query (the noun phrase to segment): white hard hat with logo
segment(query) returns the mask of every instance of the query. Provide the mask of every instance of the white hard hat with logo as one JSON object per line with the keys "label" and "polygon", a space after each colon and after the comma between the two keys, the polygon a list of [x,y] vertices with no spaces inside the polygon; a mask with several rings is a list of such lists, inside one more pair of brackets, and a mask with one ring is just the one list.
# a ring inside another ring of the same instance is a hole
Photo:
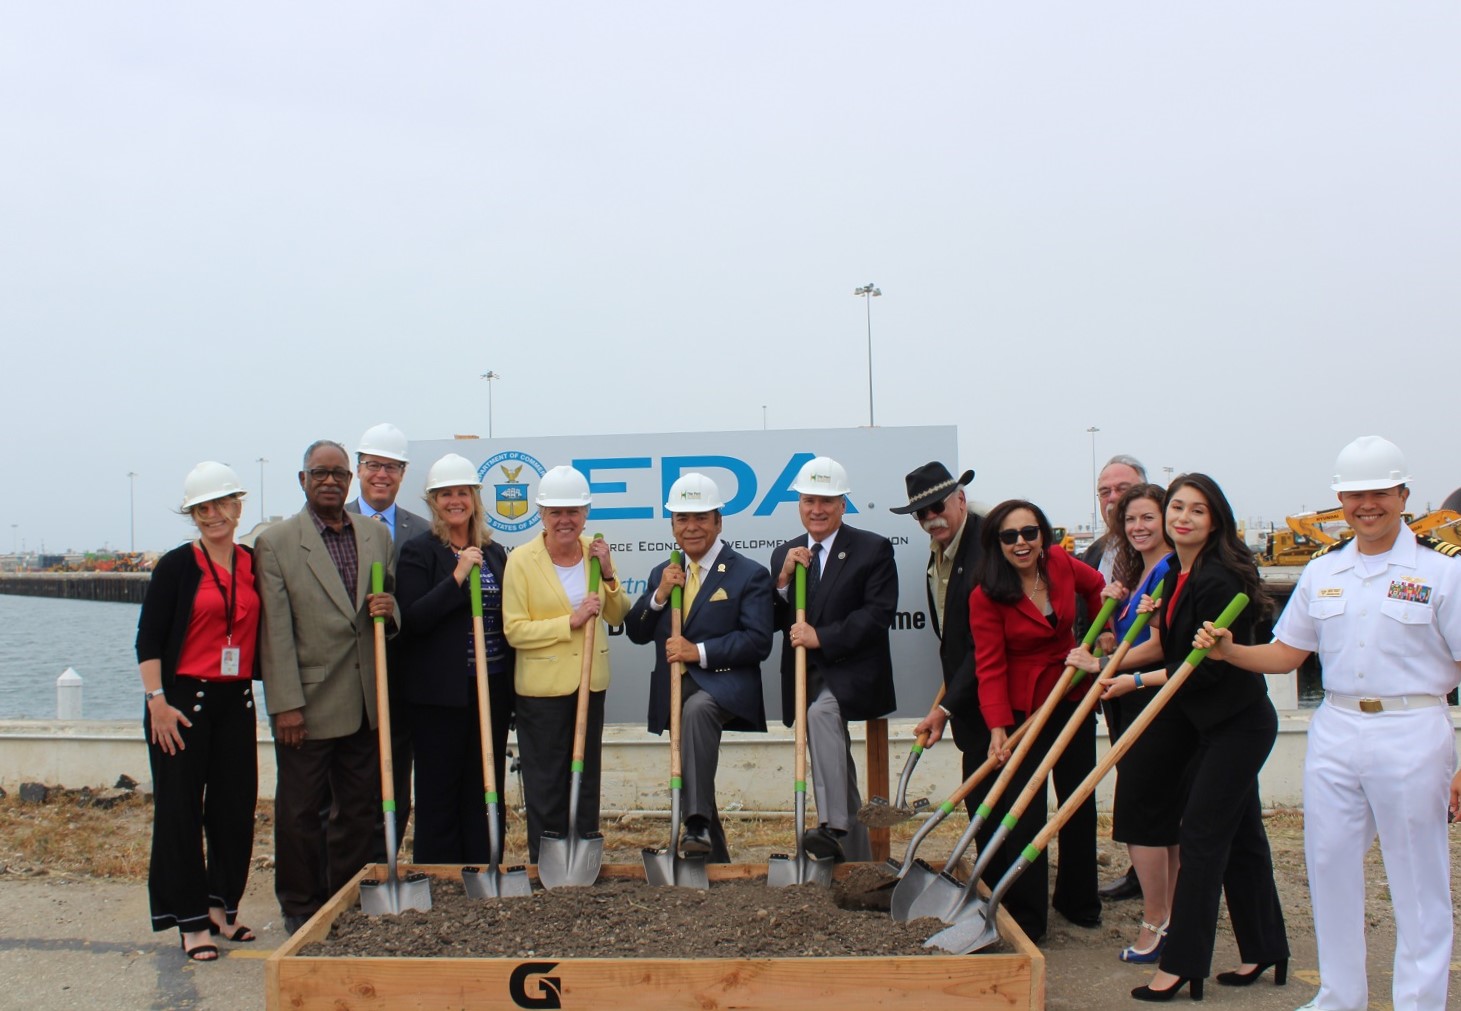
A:
{"label": "white hard hat with logo", "polygon": [[833,497],[850,494],[845,467],[829,457],[816,457],[806,463],[799,471],[790,488],[798,494]]}
{"label": "white hard hat with logo", "polygon": [[683,475],[674,482],[670,488],[665,508],[672,513],[702,513],[720,510],[724,507],[718,488],[714,481],[707,476],[697,472],[691,472]]}
{"label": "white hard hat with logo", "polygon": [[1363,436],[1354,440],[1339,453],[1335,463],[1334,482],[1331,487],[1336,492],[1360,491],[1390,489],[1410,481],[1403,454],[1396,445],[1379,436]]}
{"label": "white hard hat with logo", "polygon": [[454,453],[449,453],[435,462],[428,471],[426,489],[430,491],[448,487],[471,486],[480,486],[477,468],[466,458]]}
{"label": "white hard hat with logo", "polygon": [[236,473],[224,463],[205,461],[195,466],[188,475],[184,484],[184,499],[181,509],[185,512],[202,503],[230,496],[243,494],[244,490]]}
{"label": "white hard hat with logo", "polygon": [[372,455],[403,462],[408,462],[407,447],[409,443],[404,432],[390,423],[381,423],[370,428],[362,435],[356,454]]}
{"label": "white hard hat with logo", "polygon": [[543,475],[539,482],[535,502],[537,506],[556,507],[569,507],[588,506],[591,502],[588,480],[585,475],[570,466],[560,465],[552,468]]}

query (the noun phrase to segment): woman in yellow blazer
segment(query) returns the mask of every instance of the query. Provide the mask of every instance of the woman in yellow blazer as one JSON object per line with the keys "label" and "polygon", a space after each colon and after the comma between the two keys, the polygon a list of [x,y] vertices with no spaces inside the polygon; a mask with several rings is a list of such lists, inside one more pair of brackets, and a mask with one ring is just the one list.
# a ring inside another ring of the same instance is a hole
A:
{"label": "woman in yellow blazer", "polygon": [[[542,832],[546,830],[567,834],[572,745],[586,624],[602,619],[611,626],[623,622],[632,600],[618,582],[608,544],[583,535],[591,499],[586,476],[571,467],[561,466],[549,470],[540,480],[536,500],[543,529],[542,535],[508,554],[503,587],[504,633],[515,652],[516,725],[522,763],[530,860],[537,863]],[[577,831],[580,837],[598,829],[604,698],[610,680],[607,635],[597,634],[590,683],[591,692]],[[587,593],[589,559],[599,559],[602,579],[597,594]]]}

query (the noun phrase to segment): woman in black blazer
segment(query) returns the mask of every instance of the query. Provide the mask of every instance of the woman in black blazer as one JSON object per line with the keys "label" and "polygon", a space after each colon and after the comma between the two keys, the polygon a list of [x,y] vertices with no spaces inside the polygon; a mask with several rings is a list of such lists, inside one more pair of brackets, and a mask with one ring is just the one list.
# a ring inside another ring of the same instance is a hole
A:
{"label": "woman in black blazer", "polygon": [[402,667],[403,695],[410,708],[415,744],[415,836],[413,858],[416,863],[483,864],[491,858],[484,791],[469,576],[473,566],[480,566],[495,770],[498,783],[504,783],[504,759],[509,722],[513,712],[513,657],[502,631],[501,590],[507,552],[491,540],[475,466],[459,455],[449,454],[433,464],[428,474],[426,499],[431,508],[432,530],[402,544],[396,577],[397,598],[403,613]]}
{"label": "woman in black blazer", "polygon": [[[1190,981],[1192,998],[1201,999],[1203,981],[1210,972],[1220,900],[1225,893],[1243,968],[1217,975],[1219,984],[1241,986],[1253,982],[1264,969],[1275,965],[1275,983],[1285,983],[1289,950],[1261,808],[1257,777],[1276,739],[1277,719],[1262,677],[1210,658],[1193,671],[1167,708],[1189,727],[1197,748],[1189,772],[1191,786],[1183,810],[1179,839],[1181,860],[1165,947],[1151,984],[1134,989],[1131,996],[1144,1001],[1167,1001]],[[1168,489],[1164,503],[1166,538],[1175,550],[1177,577],[1161,605],[1161,641],[1167,670],[1141,674],[1142,688],[1137,688],[1133,674],[1106,675],[1112,695],[1158,688],[1184,661],[1203,622],[1213,620],[1240,591],[1252,601],[1232,626],[1234,642],[1251,644],[1268,603],[1250,551],[1238,536],[1232,509],[1217,484],[1203,473],[1180,476]]]}

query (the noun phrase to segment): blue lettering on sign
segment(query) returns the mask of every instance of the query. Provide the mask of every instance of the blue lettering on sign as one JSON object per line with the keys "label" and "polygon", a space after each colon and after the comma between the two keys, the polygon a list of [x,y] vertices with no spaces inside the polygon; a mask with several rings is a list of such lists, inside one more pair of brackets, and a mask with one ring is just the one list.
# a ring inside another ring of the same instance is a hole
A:
{"label": "blue lettering on sign", "polygon": [[[627,492],[627,483],[622,481],[594,481],[594,470],[650,469],[654,461],[649,457],[613,458],[575,459],[571,465],[588,477],[590,494],[617,494]],[[634,507],[594,506],[590,512],[595,520],[654,519],[655,511],[653,507]]]}

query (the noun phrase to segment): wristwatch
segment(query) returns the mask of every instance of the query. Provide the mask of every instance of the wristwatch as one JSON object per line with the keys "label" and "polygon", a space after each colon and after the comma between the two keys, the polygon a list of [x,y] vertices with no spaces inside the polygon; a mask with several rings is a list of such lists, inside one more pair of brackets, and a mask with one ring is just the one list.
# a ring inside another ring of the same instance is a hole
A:
{"label": "wristwatch", "polygon": [[165,694],[165,689],[162,688],[144,692],[144,697],[145,701],[149,701],[156,697],[161,696]]}

